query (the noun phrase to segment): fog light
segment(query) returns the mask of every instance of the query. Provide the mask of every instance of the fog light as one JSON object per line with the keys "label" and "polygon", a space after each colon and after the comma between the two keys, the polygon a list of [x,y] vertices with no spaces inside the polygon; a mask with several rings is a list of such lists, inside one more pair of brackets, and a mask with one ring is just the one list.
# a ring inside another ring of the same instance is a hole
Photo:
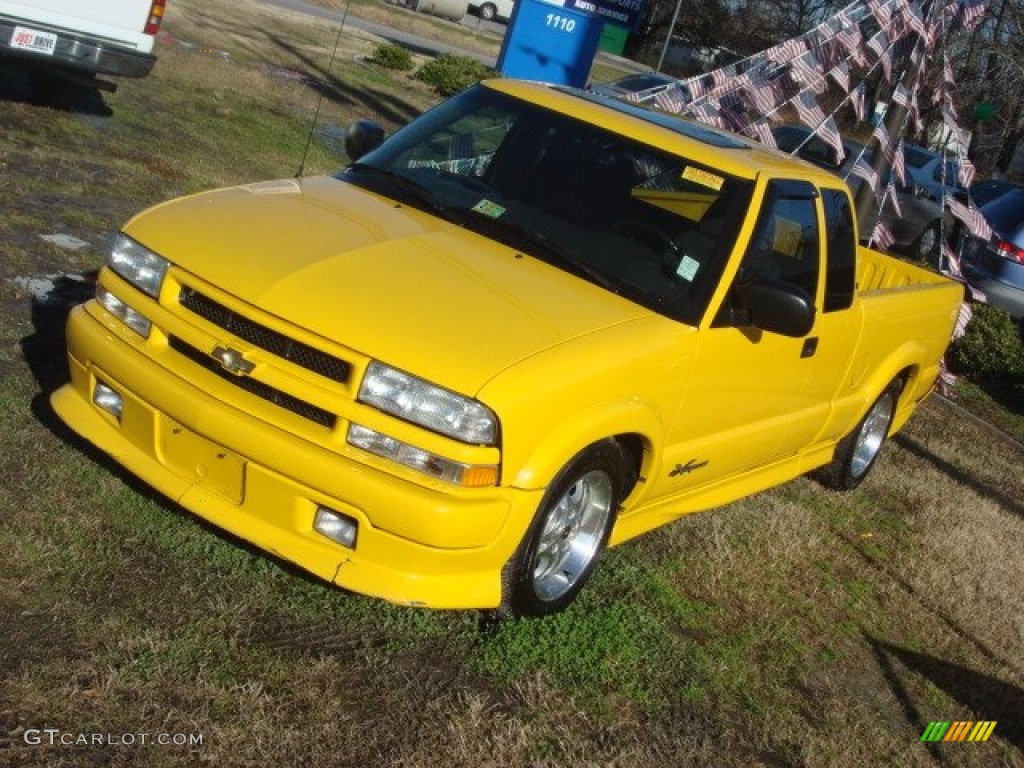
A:
{"label": "fog light", "polygon": [[349,549],[355,549],[358,529],[358,523],[352,518],[322,506],[317,506],[314,522],[314,529],[328,538]]}
{"label": "fog light", "polygon": [[120,422],[123,410],[123,400],[121,395],[108,386],[101,382],[97,381],[94,388],[93,401],[96,406],[112,415]]}

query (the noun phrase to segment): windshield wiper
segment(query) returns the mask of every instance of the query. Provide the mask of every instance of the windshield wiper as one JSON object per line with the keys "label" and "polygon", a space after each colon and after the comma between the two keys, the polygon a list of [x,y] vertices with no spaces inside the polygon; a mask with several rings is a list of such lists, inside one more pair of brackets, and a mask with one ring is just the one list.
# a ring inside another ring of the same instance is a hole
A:
{"label": "windshield wiper", "polygon": [[425,186],[413,179],[398,173],[388,168],[361,162],[355,162],[348,165],[341,176],[346,177],[352,172],[376,176],[385,180],[398,189],[403,196],[436,215],[448,221],[453,221],[452,211],[437,201],[433,193]]}

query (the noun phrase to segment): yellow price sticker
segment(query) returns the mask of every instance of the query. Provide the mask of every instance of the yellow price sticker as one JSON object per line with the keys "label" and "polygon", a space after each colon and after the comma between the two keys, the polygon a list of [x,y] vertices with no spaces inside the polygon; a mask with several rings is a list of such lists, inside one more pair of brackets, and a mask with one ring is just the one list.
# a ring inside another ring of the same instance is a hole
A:
{"label": "yellow price sticker", "polygon": [[682,174],[682,178],[712,189],[716,191],[720,191],[724,183],[724,178],[701,169],[688,166],[684,170]]}

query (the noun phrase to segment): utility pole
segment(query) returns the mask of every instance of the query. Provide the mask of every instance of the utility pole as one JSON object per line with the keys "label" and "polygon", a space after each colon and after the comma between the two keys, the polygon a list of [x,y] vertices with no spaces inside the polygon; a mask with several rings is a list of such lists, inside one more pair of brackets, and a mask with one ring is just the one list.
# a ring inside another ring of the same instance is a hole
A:
{"label": "utility pole", "polygon": [[667,32],[665,41],[661,51],[656,69],[657,72],[661,72],[664,60],[671,41],[681,8],[682,0],[677,0],[672,19]]}

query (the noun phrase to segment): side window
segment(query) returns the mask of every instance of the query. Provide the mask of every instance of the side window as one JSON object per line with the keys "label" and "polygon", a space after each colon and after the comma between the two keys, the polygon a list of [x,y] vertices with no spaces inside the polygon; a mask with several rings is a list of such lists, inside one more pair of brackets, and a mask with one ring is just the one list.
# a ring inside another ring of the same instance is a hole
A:
{"label": "side window", "polygon": [[827,268],[825,280],[824,312],[830,312],[845,309],[851,306],[855,289],[856,248],[853,219],[849,196],[842,191],[825,189],[822,193],[824,206],[827,248]]}
{"label": "side window", "polygon": [[802,289],[813,300],[816,294],[820,267],[818,227],[814,197],[809,196],[777,195],[767,203],[760,216],[757,229],[741,265],[742,279],[759,279],[772,282],[784,282]]}

